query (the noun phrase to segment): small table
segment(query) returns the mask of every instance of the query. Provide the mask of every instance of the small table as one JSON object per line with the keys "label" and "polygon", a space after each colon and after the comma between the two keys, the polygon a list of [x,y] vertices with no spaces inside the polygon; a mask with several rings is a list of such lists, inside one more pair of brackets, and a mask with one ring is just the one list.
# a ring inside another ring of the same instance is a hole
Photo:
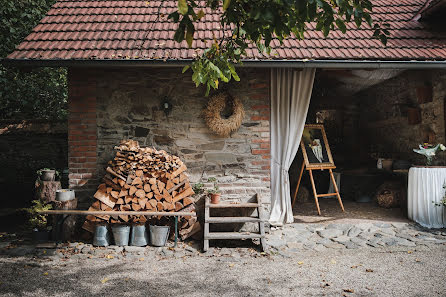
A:
{"label": "small table", "polygon": [[446,167],[441,167],[428,166],[424,167],[413,167],[409,169],[408,186],[408,217],[412,220],[427,228],[446,228],[446,207],[440,206],[436,206],[435,203],[439,203],[445,195],[445,189],[442,187],[446,185]]}

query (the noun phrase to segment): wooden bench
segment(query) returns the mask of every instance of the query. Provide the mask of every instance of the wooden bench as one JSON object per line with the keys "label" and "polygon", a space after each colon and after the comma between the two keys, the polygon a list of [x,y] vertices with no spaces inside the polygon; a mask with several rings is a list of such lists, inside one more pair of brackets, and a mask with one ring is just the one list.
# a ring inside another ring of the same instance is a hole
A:
{"label": "wooden bench", "polygon": [[161,212],[139,211],[99,211],[77,210],[47,210],[38,212],[42,214],[55,215],[62,215],[58,222],[58,226],[70,215],[85,215],[83,216],[92,215],[110,215],[114,216],[123,215],[138,216],[142,215],[151,217],[156,216],[173,216],[175,219],[175,242],[174,246],[177,247],[178,235],[178,217],[187,216],[196,216],[196,212]]}

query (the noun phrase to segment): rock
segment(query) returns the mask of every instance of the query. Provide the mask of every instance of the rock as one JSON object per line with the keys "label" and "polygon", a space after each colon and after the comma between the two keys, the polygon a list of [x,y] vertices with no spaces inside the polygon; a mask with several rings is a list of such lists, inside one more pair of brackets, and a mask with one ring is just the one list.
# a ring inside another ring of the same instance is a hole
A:
{"label": "rock", "polygon": [[415,247],[416,245],[415,243],[406,239],[398,237],[393,238],[395,239],[397,245],[409,247]]}
{"label": "rock", "polygon": [[312,242],[310,241],[303,244],[303,245],[305,249],[313,250],[317,245],[315,242]]}
{"label": "rock", "polygon": [[308,229],[307,230],[307,226],[306,224],[298,223],[292,223],[294,224],[289,225],[293,228],[300,231],[307,231]]}
{"label": "rock", "polygon": [[338,229],[327,229],[318,231],[317,232],[321,237],[330,239],[333,238],[340,236],[343,234],[343,231]]}
{"label": "rock", "polygon": [[296,233],[292,236],[288,236],[290,237],[285,236],[286,242],[304,242],[308,240],[308,238],[312,236],[314,234],[308,231],[303,231],[301,232]]}
{"label": "rock", "polygon": [[109,246],[108,249],[109,250],[112,252],[116,253],[118,254],[123,252],[124,251],[124,247],[120,246]]}
{"label": "rock", "polygon": [[388,228],[392,227],[392,225],[388,223],[376,222],[378,223],[374,223],[374,227],[375,226],[379,228]]}
{"label": "rock", "polygon": [[232,254],[232,250],[228,248],[222,248],[220,251],[220,255],[229,256]]}
{"label": "rock", "polygon": [[391,236],[395,236],[396,234],[396,233],[393,229],[389,228],[383,228],[385,229],[381,229],[380,233],[385,234]]}
{"label": "rock", "polygon": [[369,228],[373,226],[373,224],[369,223],[358,223],[360,224],[356,224],[355,226],[360,229],[364,231],[368,230]]}
{"label": "rock", "polygon": [[342,244],[348,249],[357,249],[358,247],[358,245],[357,245],[351,241],[349,240],[350,241],[342,242]]}
{"label": "rock", "polygon": [[397,242],[394,237],[384,237],[383,239],[382,237],[382,242],[387,245],[390,246],[392,246],[396,244]]}
{"label": "rock", "polygon": [[351,229],[351,224],[330,224],[324,229],[336,229],[340,230],[344,232],[347,231],[350,227]]}
{"label": "rock", "polygon": [[363,247],[367,246],[366,242],[367,240],[361,238],[355,237],[354,237],[350,239],[350,241],[359,246]]}
{"label": "rock", "polygon": [[325,226],[321,224],[310,224],[308,225],[307,226],[307,230],[311,232],[314,232],[321,231],[325,229]]}
{"label": "rock", "polygon": [[320,244],[317,244],[314,248],[315,251],[322,252],[327,250],[327,249],[324,245]]}
{"label": "rock", "polygon": [[197,252],[197,251],[194,247],[187,245],[184,247],[184,250],[188,252],[193,253]]}
{"label": "rock", "polygon": [[6,241],[4,242],[0,242],[0,249],[7,248],[10,244],[10,242]]}
{"label": "rock", "polygon": [[351,237],[356,237],[363,231],[359,228],[354,226],[354,227],[351,228],[347,233],[348,236]]}
{"label": "rock", "polygon": [[348,242],[350,241],[350,237],[346,236],[347,235],[343,235],[333,238],[332,239],[333,241],[338,242],[344,244],[342,243]]}
{"label": "rock", "polygon": [[82,248],[81,253],[86,254],[93,254],[95,249],[91,248],[93,247],[85,246],[87,247]]}
{"label": "rock", "polygon": [[408,223],[398,222],[394,222],[392,223],[391,223],[393,227],[397,228],[398,229],[404,229],[408,227]]}

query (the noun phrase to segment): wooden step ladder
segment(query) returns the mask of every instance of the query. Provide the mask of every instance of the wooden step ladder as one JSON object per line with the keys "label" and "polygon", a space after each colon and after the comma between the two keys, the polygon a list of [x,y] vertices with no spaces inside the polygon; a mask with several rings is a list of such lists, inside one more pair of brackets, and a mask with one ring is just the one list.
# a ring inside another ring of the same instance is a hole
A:
{"label": "wooden step ladder", "polygon": [[[260,238],[262,251],[266,251],[265,230],[264,223],[262,219],[262,208],[258,194],[255,194],[256,202],[250,203],[231,203],[225,202],[217,204],[211,204],[209,197],[206,197],[205,204],[205,214],[204,237],[204,242],[203,251],[206,252],[209,248],[209,240],[220,239],[247,239]],[[248,232],[209,232],[209,224],[219,224],[242,223],[249,223],[258,223],[259,231],[258,233]],[[216,209],[217,208],[223,209],[224,208],[228,209],[241,208],[257,208],[257,216],[241,217],[210,217],[210,208]]]}

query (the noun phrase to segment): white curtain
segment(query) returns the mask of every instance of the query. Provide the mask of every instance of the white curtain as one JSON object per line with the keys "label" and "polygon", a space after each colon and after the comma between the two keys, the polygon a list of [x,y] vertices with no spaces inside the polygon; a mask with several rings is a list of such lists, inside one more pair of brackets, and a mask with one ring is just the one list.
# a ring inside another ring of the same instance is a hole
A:
{"label": "white curtain", "polygon": [[445,191],[444,187],[446,183],[446,168],[411,167],[409,171],[408,182],[408,217],[412,220],[427,228],[446,228],[446,207],[441,206],[437,206],[445,195]]}
{"label": "white curtain", "polygon": [[292,223],[293,219],[288,171],[295,157],[298,150],[305,123],[314,81],[315,69],[271,69],[271,76],[271,179],[271,212],[269,221],[272,226],[280,226],[286,223]]}

